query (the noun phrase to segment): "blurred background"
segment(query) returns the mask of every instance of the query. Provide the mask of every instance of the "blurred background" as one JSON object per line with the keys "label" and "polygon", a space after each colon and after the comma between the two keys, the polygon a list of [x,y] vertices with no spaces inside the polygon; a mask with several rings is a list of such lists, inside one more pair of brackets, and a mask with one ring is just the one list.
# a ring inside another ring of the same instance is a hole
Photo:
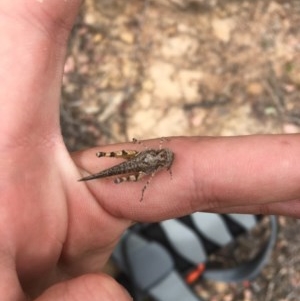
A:
{"label": "blurred background", "polygon": [[[300,133],[300,0],[227,0],[85,0],[73,31],[66,60],[62,94],[61,115],[62,132],[68,149],[72,151],[99,145],[129,141],[133,138],[142,139],[166,136],[215,135],[220,136],[272,133]],[[213,301],[250,300],[260,301],[277,300],[284,301],[299,300],[300,292],[300,220],[279,217],[280,229],[278,242],[271,261],[258,278],[249,284],[224,285],[220,283],[211,283],[207,289],[201,287],[201,292]]]}

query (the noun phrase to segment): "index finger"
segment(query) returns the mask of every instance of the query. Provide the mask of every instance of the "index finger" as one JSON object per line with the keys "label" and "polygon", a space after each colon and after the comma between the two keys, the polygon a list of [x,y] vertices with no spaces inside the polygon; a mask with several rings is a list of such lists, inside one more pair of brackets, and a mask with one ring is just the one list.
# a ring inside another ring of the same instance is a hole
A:
{"label": "index finger", "polygon": [[[172,166],[173,175],[172,180],[167,172],[161,171],[155,175],[146,190],[143,201],[139,201],[146,179],[136,183],[124,183],[117,185],[108,179],[93,180],[80,185],[86,185],[89,190],[96,198],[100,205],[113,215],[137,221],[156,221],[185,215],[197,211],[227,211],[223,208],[234,208],[244,207],[254,211],[253,206],[257,206],[300,199],[300,135],[259,135],[255,136],[229,137],[214,138],[210,137],[172,137],[162,146],[171,149],[175,156]],[[143,147],[130,144],[125,144],[89,150],[76,154],[75,160],[83,169],[93,173],[103,168],[116,163],[107,159],[100,162],[95,156],[95,152],[99,150],[141,149]],[[152,147],[159,145],[158,141],[153,140],[144,143]]]}

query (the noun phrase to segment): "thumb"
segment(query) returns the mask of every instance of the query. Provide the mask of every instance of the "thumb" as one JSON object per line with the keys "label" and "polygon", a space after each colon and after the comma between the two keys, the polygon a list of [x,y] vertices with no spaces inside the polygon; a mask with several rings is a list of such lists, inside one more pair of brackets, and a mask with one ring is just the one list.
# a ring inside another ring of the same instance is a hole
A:
{"label": "thumb", "polygon": [[98,301],[111,301],[115,300],[122,301],[131,301],[133,300],[125,289],[109,276],[104,274],[87,274],[74,279],[59,283],[53,286],[48,289],[39,297],[34,301],[71,301],[75,300]]}
{"label": "thumb", "polygon": [[[32,141],[33,132],[42,140],[47,133],[52,135],[54,129],[58,134],[58,117],[61,83],[67,40],[78,11],[81,1],[77,0],[67,1],[56,0],[46,1],[28,0],[0,1],[0,76],[1,80],[0,93],[1,104],[0,117],[1,128],[0,139],[2,145],[15,145],[21,141]],[[28,136],[30,132],[30,139],[24,138]],[[33,141],[35,145],[39,143]]]}

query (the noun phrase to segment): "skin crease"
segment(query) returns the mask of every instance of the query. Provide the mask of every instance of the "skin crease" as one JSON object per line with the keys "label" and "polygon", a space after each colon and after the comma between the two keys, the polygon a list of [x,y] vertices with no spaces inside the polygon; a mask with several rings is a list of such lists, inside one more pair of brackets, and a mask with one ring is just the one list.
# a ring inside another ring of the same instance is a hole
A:
{"label": "skin crease", "polygon": [[[300,135],[272,135],[222,138],[202,137],[173,137],[163,145],[175,152],[175,159],[172,166],[173,178],[164,169],[155,176],[146,191],[143,202],[138,201],[145,181],[115,185],[112,180],[81,182],[76,181],[88,173],[94,173],[113,164],[110,158],[95,158],[95,152],[140,148],[131,144],[98,147],[69,155],[64,145],[59,129],[59,104],[62,74],[68,36],[81,3],[75,0],[10,0],[0,0],[0,129],[0,187],[1,197],[0,226],[0,299],[4,301],[36,300],[40,301],[57,300],[132,300],[126,291],[111,278],[100,271],[124,230],[134,221],[157,221],[187,214],[200,210],[214,212],[235,212],[278,214],[300,217]],[[158,148],[159,140],[145,141],[149,147]]]}

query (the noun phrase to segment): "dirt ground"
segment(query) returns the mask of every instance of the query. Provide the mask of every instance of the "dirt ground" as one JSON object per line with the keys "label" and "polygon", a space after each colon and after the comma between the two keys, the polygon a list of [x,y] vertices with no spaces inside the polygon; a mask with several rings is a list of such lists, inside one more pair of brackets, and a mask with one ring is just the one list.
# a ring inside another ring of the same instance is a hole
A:
{"label": "dirt ground", "polygon": [[[67,145],[71,151],[98,145],[128,141],[133,138],[144,139],[166,136],[214,135],[221,136],[269,133],[300,133],[300,1],[243,0],[130,0],[86,0],[74,29],[66,62],[61,112],[62,131]],[[280,229],[278,241],[270,262],[257,279],[249,284],[226,285],[213,283],[198,289],[203,296],[212,301],[250,300],[257,301],[279,300],[283,301],[300,300],[300,221],[279,217]]]}

